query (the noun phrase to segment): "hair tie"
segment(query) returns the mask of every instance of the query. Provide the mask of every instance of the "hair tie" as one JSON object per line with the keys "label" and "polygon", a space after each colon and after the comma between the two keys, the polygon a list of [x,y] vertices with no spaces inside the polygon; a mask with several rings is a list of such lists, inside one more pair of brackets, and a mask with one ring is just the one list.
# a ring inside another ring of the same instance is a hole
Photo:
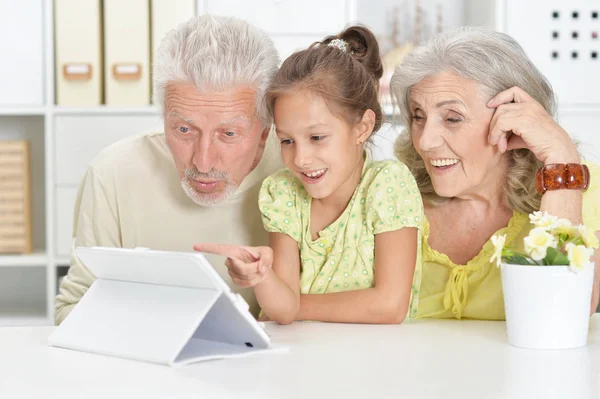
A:
{"label": "hair tie", "polygon": [[335,39],[328,43],[328,46],[334,47],[344,52],[347,52],[347,47],[348,43],[345,40],[341,39]]}

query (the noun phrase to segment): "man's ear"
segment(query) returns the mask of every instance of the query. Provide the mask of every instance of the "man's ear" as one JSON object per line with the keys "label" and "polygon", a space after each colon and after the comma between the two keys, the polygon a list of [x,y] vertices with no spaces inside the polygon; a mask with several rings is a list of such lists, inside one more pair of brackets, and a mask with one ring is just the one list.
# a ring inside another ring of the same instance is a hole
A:
{"label": "man's ear", "polygon": [[262,131],[260,139],[259,144],[260,147],[264,148],[270,132],[271,131],[271,127],[269,126]]}
{"label": "man's ear", "polygon": [[357,130],[357,144],[360,145],[364,143],[371,135],[373,133],[373,129],[375,124],[376,117],[375,113],[371,109],[367,109],[363,115],[361,119],[356,126]]}

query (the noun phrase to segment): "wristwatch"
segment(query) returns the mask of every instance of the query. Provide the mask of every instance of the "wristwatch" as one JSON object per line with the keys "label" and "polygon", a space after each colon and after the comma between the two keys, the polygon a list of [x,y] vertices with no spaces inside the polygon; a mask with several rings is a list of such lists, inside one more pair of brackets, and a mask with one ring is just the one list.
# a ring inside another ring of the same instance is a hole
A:
{"label": "wristwatch", "polygon": [[549,190],[572,189],[576,189],[585,191],[589,187],[590,179],[589,169],[586,165],[573,163],[566,164],[549,164],[538,169],[536,176],[536,186],[538,193],[543,194]]}

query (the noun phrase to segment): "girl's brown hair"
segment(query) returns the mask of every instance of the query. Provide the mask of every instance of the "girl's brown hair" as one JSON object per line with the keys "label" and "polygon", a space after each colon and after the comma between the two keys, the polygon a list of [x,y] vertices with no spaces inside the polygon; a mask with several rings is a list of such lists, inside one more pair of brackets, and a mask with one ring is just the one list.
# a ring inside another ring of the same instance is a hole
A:
{"label": "girl's brown hair", "polygon": [[[272,116],[276,98],[292,91],[307,89],[312,91],[324,99],[329,106],[332,113],[337,112],[350,123],[358,123],[367,109],[371,109],[376,115],[373,131],[377,131],[381,127],[383,116],[378,97],[379,80],[384,72],[378,44],[374,34],[365,26],[351,26],[336,36],[329,36],[320,42],[313,43],[308,49],[296,52],[286,59],[275,76],[266,94],[267,106]],[[347,43],[345,51],[330,44],[334,39],[340,39]]]}

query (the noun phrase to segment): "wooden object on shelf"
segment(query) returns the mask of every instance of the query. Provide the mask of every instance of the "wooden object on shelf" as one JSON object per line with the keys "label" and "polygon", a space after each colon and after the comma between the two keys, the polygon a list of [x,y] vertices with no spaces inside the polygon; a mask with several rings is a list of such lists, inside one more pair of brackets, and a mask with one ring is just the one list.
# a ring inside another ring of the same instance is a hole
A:
{"label": "wooden object on shelf", "polygon": [[19,141],[0,141],[0,253],[32,253],[30,180],[29,159],[29,146],[27,141],[21,140]]}

